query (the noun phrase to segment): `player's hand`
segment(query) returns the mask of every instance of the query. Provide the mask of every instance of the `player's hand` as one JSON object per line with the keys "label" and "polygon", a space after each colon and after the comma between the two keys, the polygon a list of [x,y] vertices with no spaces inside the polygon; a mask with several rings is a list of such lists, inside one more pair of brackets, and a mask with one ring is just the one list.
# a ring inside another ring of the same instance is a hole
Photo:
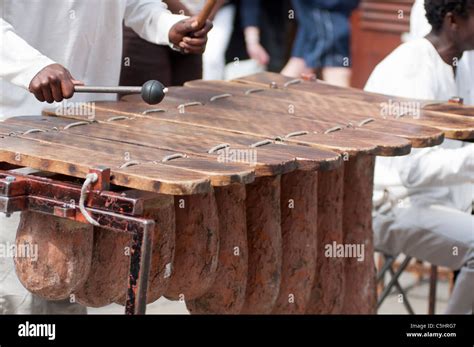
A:
{"label": "player's hand", "polygon": [[72,97],[74,93],[74,86],[82,83],[74,79],[68,70],[59,64],[54,64],[44,67],[32,80],[29,86],[29,90],[39,101],[44,102],[53,103],[54,101],[59,102]]}
{"label": "player's hand", "polygon": [[169,36],[169,41],[182,51],[183,53],[190,54],[201,54],[205,52],[207,41],[207,34],[212,29],[213,25],[211,21],[207,20],[203,28],[199,28],[195,16],[178,22],[170,29]]}
{"label": "player's hand", "polygon": [[255,60],[261,65],[268,65],[268,64],[270,60],[270,56],[269,55],[263,46],[259,43],[254,42],[256,43],[248,43],[246,44],[247,48],[247,52],[250,57],[251,58]]}

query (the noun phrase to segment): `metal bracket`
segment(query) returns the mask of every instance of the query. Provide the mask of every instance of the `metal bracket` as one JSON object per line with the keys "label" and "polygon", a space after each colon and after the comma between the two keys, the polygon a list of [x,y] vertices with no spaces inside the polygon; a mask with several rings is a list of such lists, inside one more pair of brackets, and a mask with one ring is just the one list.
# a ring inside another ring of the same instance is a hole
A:
{"label": "metal bracket", "polygon": [[91,185],[92,190],[109,190],[110,188],[110,180],[111,172],[110,168],[102,166],[99,166],[90,170],[90,173],[94,173],[98,175],[98,181]]}
{"label": "metal bracket", "polygon": [[[105,167],[98,167],[91,170],[91,173],[96,173],[99,178],[90,192],[86,208],[88,213],[99,223],[101,227],[112,231],[129,233],[133,235],[128,281],[127,298],[125,314],[144,314],[146,310],[146,300],[151,258],[151,247],[155,225],[155,220],[139,217],[143,214],[145,202],[156,198],[156,194],[136,191],[128,191],[120,193],[108,191],[110,187],[110,169]],[[83,223],[87,223],[77,204],[80,195],[81,185],[32,175],[22,174],[11,171],[0,171],[0,212],[8,214],[15,212],[27,210],[76,221]]]}

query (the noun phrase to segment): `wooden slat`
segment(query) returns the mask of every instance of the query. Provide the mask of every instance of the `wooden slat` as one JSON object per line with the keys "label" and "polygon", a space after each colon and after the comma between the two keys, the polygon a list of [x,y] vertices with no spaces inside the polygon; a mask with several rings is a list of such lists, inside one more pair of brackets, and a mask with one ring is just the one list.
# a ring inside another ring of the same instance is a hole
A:
{"label": "wooden slat", "polygon": [[[426,101],[415,100],[370,93],[366,93],[361,90],[332,86],[325,83],[301,81],[300,83],[290,85],[287,89],[296,90],[299,92],[315,94],[325,94],[325,100],[332,103],[334,107],[338,107],[342,110],[349,110],[353,113],[368,113],[372,114],[381,113],[381,103],[398,102],[398,101],[419,102],[421,106],[425,105]],[[474,138],[474,120],[461,116],[422,109],[419,116],[416,119],[408,116],[399,118],[399,122],[404,122],[412,124],[419,124],[434,127],[443,131],[446,137],[460,140]],[[238,79],[237,81],[255,86],[268,87],[271,82],[275,82],[280,88],[291,79],[278,74],[266,73],[262,73]]]}
{"label": "wooden slat", "polygon": [[[219,99],[211,102],[224,107],[233,108],[245,107],[255,109],[262,107],[266,110],[290,117],[296,117],[308,120],[331,122],[346,127],[355,127],[384,134],[384,136],[391,135],[402,137],[411,141],[413,147],[424,147],[438,145],[443,141],[444,135],[442,131],[431,127],[395,122],[381,118],[380,113],[374,114],[365,114],[348,112],[342,113],[334,106],[334,102],[323,102],[318,98],[308,94],[286,89],[274,89],[266,88],[262,91],[250,94],[245,93],[250,89],[248,85],[241,83],[232,83],[220,81],[204,81],[198,80],[185,84],[199,91],[198,96],[199,101],[208,104],[210,100],[207,96],[211,93],[216,94],[229,93],[233,97]],[[127,96],[124,100],[138,100]],[[374,119],[367,123],[367,119]]]}
{"label": "wooden slat", "polygon": [[52,148],[59,145],[73,149],[85,149],[105,154],[110,154],[114,158],[122,158],[123,162],[131,161],[135,161],[139,164],[157,162],[162,165],[190,171],[208,175],[213,186],[223,186],[235,183],[239,183],[248,184],[254,180],[254,171],[247,165],[235,163],[222,164],[213,159],[195,157],[181,158],[174,159],[162,164],[160,162],[166,157],[175,154],[181,154],[176,152],[157,149],[144,148],[140,146],[98,139],[87,136],[75,135],[72,141],[70,135],[65,132],[49,131],[47,132],[34,133],[27,135],[19,135],[21,137],[52,144]]}
{"label": "wooden slat", "polygon": [[[226,132],[212,130],[203,128],[157,121],[154,119],[142,118],[138,119],[126,118],[113,121],[109,121],[111,117],[108,112],[97,110],[95,117],[96,121],[114,126],[138,129],[142,132],[152,134],[163,136],[182,136],[189,138],[190,134],[194,137],[215,141],[214,146],[221,143],[228,143],[231,147],[250,146],[263,140],[265,138],[243,135],[233,134]],[[341,165],[341,159],[339,154],[331,151],[308,147],[292,145],[269,144],[258,148],[257,153],[257,157],[260,161],[258,164],[259,175],[261,171],[271,172],[272,171],[264,168],[265,162],[263,162],[268,153],[274,156],[281,156],[282,159],[287,158],[291,160],[297,160],[298,169],[303,170],[330,170]],[[56,118],[48,117],[44,117],[36,122],[33,126],[42,126],[48,124],[47,128],[57,126]],[[26,122],[31,122],[30,117],[17,117],[12,120],[17,123]],[[66,119],[61,119],[66,125],[74,121]],[[209,155],[205,154],[215,160],[215,155]],[[75,119],[83,119],[80,115]],[[44,112],[48,115],[48,110]]]}
{"label": "wooden slat", "polygon": [[472,106],[465,106],[456,104],[446,103],[429,103],[424,106],[425,111],[426,110],[430,110],[438,112],[453,114],[463,116],[474,117],[474,107]]}
{"label": "wooden slat", "polygon": [[[152,117],[162,120],[179,124],[184,124],[197,126],[234,133],[256,136],[261,136],[269,139],[284,138],[290,133],[302,130],[323,132],[331,128],[316,125],[312,128],[306,128],[306,124],[302,125],[297,122],[283,122],[278,123],[260,120],[254,122],[244,121],[238,118],[233,119],[222,117],[226,114],[221,110],[207,110],[205,114],[195,114],[190,106],[185,114],[181,114],[178,112],[169,112],[157,113]],[[326,135],[312,133],[305,135],[291,138],[287,140],[290,143],[311,146],[354,154],[359,152],[376,153],[377,147],[359,140],[350,130],[346,132],[339,131]],[[149,109],[149,105],[130,103],[131,102],[117,104],[104,102],[105,103],[97,103],[97,107],[102,108],[108,112],[114,112],[137,116],[141,115],[143,110]]]}
{"label": "wooden slat", "polygon": [[7,122],[9,120],[0,122],[0,135],[7,136],[14,135],[18,132],[22,133],[32,129],[30,125],[25,125],[12,123],[11,121]]}
{"label": "wooden slat", "polygon": [[[316,136],[323,138],[324,131],[338,125],[334,122],[322,122],[303,119],[295,117],[287,117],[287,114],[281,112],[271,112],[267,110],[265,104],[272,101],[263,102],[260,100],[248,99],[247,104],[231,105],[216,102],[209,102],[210,97],[218,95],[212,91],[196,89],[175,87],[170,89],[165,100],[160,106],[175,115],[184,111],[178,106],[191,102],[200,102],[206,104],[202,106],[190,106],[185,109],[186,117],[172,118],[176,121],[191,122],[195,125],[196,117],[189,117],[189,113],[199,115],[199,119],[209,117],[235,121],[238,120],[244,128],[255,129],[255,124],[259,127],[274,131],[273,136],[281,136],[292,132],[307,131],[311,133],[317,132]],[[345,129],[337,135],[342,139],[348,139],[345,144],[357,147],[357,142],[365,143],[376,147],[375,152],[381,155],[400,155],[407,154],[410,149],[410,143],[403,139],[384,134],[369,132],[359,129],[356,135],[350,133],[351,129]],[[156,114],[156,117],[169,119],[168,114]],[[149,107],[143,103],[131,103],[137,107]],[[335,149],[338,143],[333,143]],[[279,130],[281,135],[275,134]],[[289,107],[285,106],[284,111]],[[176,109],[181,110],[176,113]]]}
{"label": "wooden slat", "polygon": [[[206,104],[206,116],[194,117],[171,117],[167,114],[156,113],[153,118],[165,119],[173,122],[207,127],[215,129],[254,135],[260,135],[272,138],[283,137],[289,133],[304,131],[322,133],[328,129],[334,127],[335,123],[314,122],[298,119],[284,119],[279,115],[266,113],[262,115],[258,112],[249,112],[245,109],[229,109],[213,108]],[[351,153],[362,152],[371,150],[381,155],[403,155],[409,152],[410,146],[408,142],[393,137],[377,135],[372,132],[358,131],[356,135],[350,133],[351,129],[326,136],[317,134],[310,139],[308,135],[303,138],[323,148],[329,148]],[[131,116],[143,116],[143,112],[156,109],[156,107],[140,103],[127,104],[111,102],[97,102],[96,109],[103,110],[119,114]],[[160,106],[171,108],[180,104],[179,100],[172,99],[172,95]],[[236,119],[243,120],[235,127],[218,127],[224,122],[236,123]],[[192,95],[194,91],[185,88],[176,89]],[[302,144],[303,142],[292,139],[288,142]],[[217,124],[215,118],[227,118]],[[185,110],[195,113],[194,106]],[[361,144],[372,145],[372,149]],[[255,121],[261,131],[257,131]],[[168,95],[172,94],[176,90],[173,89]],[[189,100],[183,97],[182,102]],[[207,115],[212,113],[212,117]]]}
{"label": "wooden slat", "polygon": [[[193,132],[189,131],[186,135],[178,136],[166,136],[166,133],[162,132],[159,124],[155,124],[139,131],[139,129],[134,127],[124,127],[114,126],[118,123],[113,122],[112,124],[91,124],[84,126],[73,127],[62,131],[71,134],[128,144],[137,145],[151,149],[158,148],[208,158],[217,161],[220,153],[212,154],[208,154],[208,150],[221,143],[203,138],[196,138]],[[295,157],[266,149],[257,149],[257,162],[255,167],[255,171],[258,176],[271,176],[282,173],[290,172],[298,168]],[[248,151],[249,147],[239,146],[234,146],[230,149]]]}
{"label": "wooden slat", "polygon": [[[207,95],[203,95],[203,103],[208,102],[202,106],[194,106],[186,109],[186,112],[192,112],[200,115],[209,113],[218,118],[235,119],[241,120],[242,122],[262,125],[268,124],[277,129],[281,128],[291,132],[296,132],[303,129],[311,133],[319,134],[323,134],[325,130],[333,128],[339,124],[331,120],[323,121],[316,119],[303,119],[300,117],[287,116],[288,104],[284,108],[269,110],[266,105],[275,102],[272,100],[257,100],[248,98],[243,103],[232,105],[226,105],[222,103],[218,103],[219,99],[213,102],[209,102],[209,96],[217,94],[211,91],[207,91]],[[362,128],[353,129],[343,128],[340,133],[341,137],[345,136],[352,141],[359,141],[371,145],[376,146],[376,153],[380,155],[390,155],[390,156],[407,154],[411,147],[410,142],[394,136],[367,131]],[[173,108],[178,103],[186,102],[193,99],[196,89],[194,88],[171,88],[168,94],[169,96],[162,105]],[[353,134],[346,130],[356,130],[355,139]]]}
{"label": "wooden slat", "polygon": [[[308,131],[310,134],[284,139],[289,143],[297,144],[332,150],[348,154],[367,153],[387,154],[382,151],[388,148],[380,148],[358,139],[359,133],[354,129],[345,129],[328,134],[323,134],[329,127],[323,124],[314,122],[306,122],[302,120],[280,121],[260,120],[252,122],[248,119],[234,119],[223,117],[228,111],[210,109],[204,114],[197,114],[189,112],[182,114],[178,112],[164,112],[156,113],[152,116],[144,116],[180,124],[191,125],[234,133],[265,137],[269,139],[282,138],[293,132]],[[138,117],[143,117],[143,112],[150,109],[149,105],[128,102],[120,103],[98,102],[95,109],[101,109],[107,112]],[[408,142],[397,141],[398,145],[393,155],[402,155],[408,153],[410,146]]]}
{"label": "wooden slat", "polygon": [[[340,164],[340,156],[333,152],[353,155],[361,153],[383,155],[403,155],[409,152],[411,145],[408,139],[416,146],[429,146],[439,144],[442,138],[442,132],[419,124],[434,124],[445,132],[447,120],[451,122],[447,133],[458,138],[469,136],[474,129],[466,129],[465,117],[424,111],[416,126],[408,119],[394,122],[390,129],[391,135],[386,135],[386,128],[392,121],[378,119],[354,128],[344,128],[372,117],[381,110],[375,102],[367,102],[370,97],[364,92],[351,93],[344,89],[341,97],[328,96],[327,87],[320,83],[304,82],[290,85],[282,91],[266,88],[265,92],[245,95],[246,88],[262,87],[269,81],[275,81],[280,85],[289,80],[281,75],[261,74],[244,79],[247,84],[218,82],[195,82],[190,84],[193,88],[172,88],[160,108],[165,108],[167,112],[143,113],[157,107],[138,102],[96,102],[94,119],[100,123],[63,129],[75,119],[90,119],[90,115],[84,116],[75,114],[52,118],[30,119],[23,117],[9,120],[0,126],[0,133],[8,134],[14,131],[23,132],[33,129],[62,129],[59,134],[35,132],[22,136],[39,141],[76,149],[96,150],[95,146],[100,147],[99,153],[110,151],[117,157],[125,147],[138,154],[137,160],[146,162],[153,157],[171,153],[184,153],[192,158],[178,159],[165,165],[175,168],[208,175],[213,185],[223,185],[236,182],[245,183],[250,180],[252,170],[236,165],[221,165],[215,162],[217,155],[208,154],[209,149],[223,143],[229,143],[234,150],[248,150],[250,145],[265,139],[273,140],[283,138],[287,146],[272,143],[257,149],[258,155],[256,170],[257,176],[282,174],[297,169],[310,169],[333,168]],[[203,105],[187,106],[182,114],[177,108],[180,104],[199,100]],[[229,98],[211,98],[230,91],[233,96]],[[325,134],[324,132],[337,125],[344,129]],[[316,95],[315,87],[326,90],[326,95]],[[288,105],[294,106],[295,114],[288,114]],[[68,142],[71,136],[76,136],[81,140]],[[127,116],[116,119],[109,119],[117,116]]]}
{"label": "wooden slat", "polygon": [[122,169],[118,169],[123,162],[121,159],[113,158],[109,155],[82,149],[76,149],[72,151],[70,147],[66,147],[59,145],[52,147],[50,143],[44,143],[29,139],[9,136],[0,138],[0,161],[41,170],[63,174],[75,177],[84,178],[92,168],[99,166],[106,166],[111,168],[111,183],[118,185],[151,192],[176,195],[205,193],[211,190],[210,182],[207,175],[158,164],[143,164]]}

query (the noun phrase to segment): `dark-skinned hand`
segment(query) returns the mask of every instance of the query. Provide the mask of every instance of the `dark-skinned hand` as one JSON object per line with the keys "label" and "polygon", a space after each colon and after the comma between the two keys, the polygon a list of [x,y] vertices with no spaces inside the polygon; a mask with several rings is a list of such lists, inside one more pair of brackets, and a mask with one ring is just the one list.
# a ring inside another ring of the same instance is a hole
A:
{"label": "dark-skinned hand", "polygon": [[169,41],[182,51],[181,52],[188,54],[202,54],[205,50],[207,42],[207,35],[214,25],[208,19],[203,27],[198,27],[197,17],[192,17],[178,22],[170,29],[169,36]]}
{"label": "dark-skinned hand", "polygon": [[32,79],[29,86],[29,90],[39,101],[44,102],[53,103],[54,101],[59,102],[72,97],[74,93],[74,86],[84,84],[74,79],[68,70],[59,64],[53,64],[45,67]]}

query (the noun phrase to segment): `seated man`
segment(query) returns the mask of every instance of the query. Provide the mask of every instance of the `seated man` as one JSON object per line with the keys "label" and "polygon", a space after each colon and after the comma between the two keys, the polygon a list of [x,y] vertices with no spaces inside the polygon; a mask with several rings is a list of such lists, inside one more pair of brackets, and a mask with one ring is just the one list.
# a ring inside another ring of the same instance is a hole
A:
{"label": "seated man", "polygon": [[[472,215],[472,184],[474,180],[474,147],[458,141],[446,140],[443,145],[434,148],[414,149],[409,156],[396,158],[378,158],[376,163],[374,201],[374,241],[377,249],[392,255],[403,253],[428,262],[460,271],[451,297],[446,312],[453,314],[472,313],[474,304],[474,219]],[[426,17],[433,29],[425,38],[417,39],[401,45],[376,67],[364,89],[368,91],[403,97],[438,100],[445,100],[460,94],[456,82],[457,63],[465,51],[474,49],[474,0],[425,0]]]}
{"label": "seated man", "polygon": [[[474,105],[474,86],[472,82],[474,79],[474,51],[472,50],[464,53],[462,58],[459,63],[458,68],[458,72],[456,75],[459,91],[459,96],[462,97],[465,104]],[[432,29],[426,18],[426,12],[424,6],[424,0],[416,0],[412,8],[410,19],[410,30],[409,39],[415,39],[423,37],[429,33]]]}

